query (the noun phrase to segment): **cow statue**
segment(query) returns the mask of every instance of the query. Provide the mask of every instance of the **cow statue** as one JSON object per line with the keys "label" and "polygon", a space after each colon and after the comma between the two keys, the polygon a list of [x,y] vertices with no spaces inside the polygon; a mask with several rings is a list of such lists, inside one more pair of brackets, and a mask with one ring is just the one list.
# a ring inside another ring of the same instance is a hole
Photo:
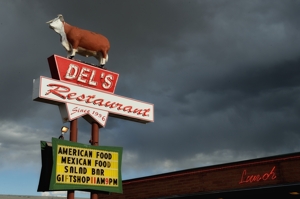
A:
{"label": "cow statue", "polygon": [[100,66],[103,67],[108,60],[108,52],[110,48],[110,44],[108,40],[105,36],[86,30],[73,26],[65,22],[63,16],[59,13],[58,17],[51,20],[47,22],[51,28],[61,36],[61,42],[64,47],[68,53],[67,58],[73,59],[76,53],[83,56],[87,57],[92,56],[96,58],[99,62]]}

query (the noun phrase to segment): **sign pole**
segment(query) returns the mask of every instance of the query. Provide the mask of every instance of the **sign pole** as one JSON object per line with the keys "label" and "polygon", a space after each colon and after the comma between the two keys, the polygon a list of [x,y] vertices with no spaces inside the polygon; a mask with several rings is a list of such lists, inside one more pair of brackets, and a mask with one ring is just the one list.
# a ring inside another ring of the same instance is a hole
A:
{"label": "sign pole", "polygon": [[[77,133],[78,135],[77,128],[77,123],[78,123],[77,119],[73,119],[75,120],[70,121],[70,138],[69,140],[73,142],[77,142]],[[74,190],[70,190],[68,191],[67,192],[67,199],[74,199],[74,194],[75,196]]]}
{"label": "sign pole", "polygon": [[90,140],[91,145],[96,146],[100,145],[99,144],[98,141],[99,143],[99,130],[100,128],[98,123],[96,122],[92,122],[92,123],[91,127],[92,125],[91,138],[91,142]]}
{"label": "sign pole", "polygon": [[[99,144],[99,130],[100,128],[98,123],[94,122],[92,122],[91,127],[92,125],[91,134],[91,139],[90,141],[91,145],[96,146],[100,145]],[[90,197],[90,199],[98,199],[98,194],[95,192],[91,192]]]}

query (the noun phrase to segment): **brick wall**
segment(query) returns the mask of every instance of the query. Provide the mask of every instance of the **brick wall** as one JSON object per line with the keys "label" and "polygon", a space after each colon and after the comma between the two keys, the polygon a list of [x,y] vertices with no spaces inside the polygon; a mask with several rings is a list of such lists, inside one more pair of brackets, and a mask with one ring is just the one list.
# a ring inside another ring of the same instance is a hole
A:
{"label": "brick wall", "polygon": [[112,193],[108,195],[99,194],[99,199],[123,199],[156,198],[177,195],[185,195],[199,193],[207,193],[219,191],[225,191],[277,185],[281,185],[300,182],[300,172],[298,168],[300,164],[300,153],[281,156],[251,160],[233,163],[200,168],[187,170],[140,178],[123,181],[123,194]]}

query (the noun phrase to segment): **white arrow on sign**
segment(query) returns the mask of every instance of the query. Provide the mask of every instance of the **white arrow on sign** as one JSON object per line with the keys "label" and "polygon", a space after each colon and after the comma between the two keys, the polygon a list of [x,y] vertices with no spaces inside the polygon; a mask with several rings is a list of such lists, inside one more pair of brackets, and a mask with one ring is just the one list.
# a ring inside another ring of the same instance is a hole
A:
{"label": "white arrow on sign", "polygon": [[60,112],[63,120],[63,122],[71,121],[81,117],[82,115],[84,119],[91,123],[95,121],[102,126],[105,127],[106,121],[107,121],[108,113],[107,111],[91,108],[73,104],[67,103],[65,104],[63,104],[59,105]]}

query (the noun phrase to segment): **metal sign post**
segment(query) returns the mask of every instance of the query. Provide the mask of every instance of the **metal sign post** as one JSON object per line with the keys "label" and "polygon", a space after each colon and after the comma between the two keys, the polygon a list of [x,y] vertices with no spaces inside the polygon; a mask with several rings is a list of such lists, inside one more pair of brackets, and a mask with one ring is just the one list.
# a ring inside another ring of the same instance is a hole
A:
{"label": "metal sign post", "polygon": [[[91,145],[96,146],[100,145],[99,144],[99,132],[100,134],[99,130],[100,128],[98,123],[94,122],[91,125],[91,139],[90,141]],[[98,199],[98,194],[95,192],[91,192],[90,197],[90,199]]]}
{"label": "metal sign post", "polygon": [[[70,136],[69,140],[73,142],[77,142],[78,132],[77,125],[78,121],[79,120],[75,119],[71,121],[70,122]],[[67,199],[74,199],[74,194],[75,196],[74,190],[68,190],[67,193]]]}

